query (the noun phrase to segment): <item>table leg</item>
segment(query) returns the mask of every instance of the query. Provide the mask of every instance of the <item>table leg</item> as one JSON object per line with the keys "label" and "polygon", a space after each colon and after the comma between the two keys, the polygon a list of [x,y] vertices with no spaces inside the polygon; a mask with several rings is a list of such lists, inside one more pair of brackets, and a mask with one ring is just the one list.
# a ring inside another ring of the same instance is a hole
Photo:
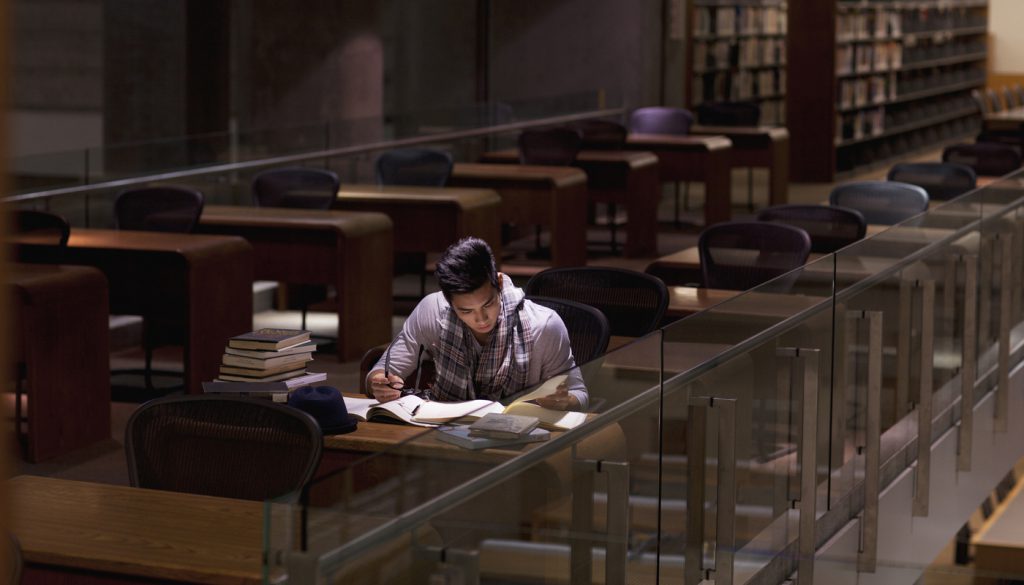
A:
{"label": "table leg", "polygon": [[789,166],[789,143],[788,139],[773,141],[771,147],[769,173],[770,173],[769,192],[770,206],[787,204],[788,198]]}
{"label": "table leg", "polygon": [[705,227],[731,220],[731,149],[723,149],[706,153],[704,174],[705,178]]}
{"label": "table leg", "polygon": [[[629,175],[627,207],[629,216],[627,226],[627,240],[625,248],[626,257],[657,256],[657,210],[660,194],[659,168],[657,164],[639,169],[635,169]],[[726,174],[728,178],[728,168]]]}
{"label": "table leg", "polygon": [[547,224],[551,234],[552,266],[559,267],[584,266],[586,262],[586,238],[587,206],[588,197],[586,185],[582,183],[571,187],[551,191],[549,195],[551,199],[551,217]]}
{"label": "table leg", "polygon": [[393,230],[374,230],[355,238],[339,239],[335,271],[336,307],[338,316],[337,355],[340,360],[347,361],[359,358],[370,348],[391,341],[391,317],[393,313],[392,289],[393,269]]}

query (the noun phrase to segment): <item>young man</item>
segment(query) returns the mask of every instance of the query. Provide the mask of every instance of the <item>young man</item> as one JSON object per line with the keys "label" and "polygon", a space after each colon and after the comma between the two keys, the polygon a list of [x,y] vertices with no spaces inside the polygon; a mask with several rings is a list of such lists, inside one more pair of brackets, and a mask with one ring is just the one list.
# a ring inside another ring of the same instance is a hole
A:
{"label": "young man", "polygon": [[425,350],[436,364],[436,381],[430,393],[431,400],[461,401],[479,398],[497,400],[516,394],[557,374],[568,373],[570,378],[555,393],[537,401],[542,407],[561,410],[579,410],[587,408],[587,393],[574,362],[565,325],[554,311],[525,299],[523,291],[513,286],[511,279],[497,271],[491,250],[484,241],[470,236],[447,248],[435,270],[441,292],[430,294],[420,301],[404,324],[402,330],[367,376],[367,385],[374,397],[382,402],[397,399],[406,385],[405,377],[415,370],[421,353]]}

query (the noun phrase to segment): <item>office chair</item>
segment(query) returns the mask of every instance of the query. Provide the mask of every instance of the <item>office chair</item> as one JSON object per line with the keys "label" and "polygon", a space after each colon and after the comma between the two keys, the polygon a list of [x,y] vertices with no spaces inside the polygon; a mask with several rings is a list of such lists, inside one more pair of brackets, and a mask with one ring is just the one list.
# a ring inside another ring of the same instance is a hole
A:
{"label": "office chair", "polygon": [[628,131],[625,126],[614,122],[603,120],[584,120],[571,125],[571,128],[579,132],[582,142],[582,149],[593,150],[619,150],[623,148],[626,142]]}
{"label": "office chair", "polygon": [[276,207],[310,209],[330,209],[336,198],[340,185],[340,181],[336,173],[326,170],[296,167],[272,169],[261,172],[254,178],[252,184],[254,204],[258,207]]}
{"label": "office chair", "polygon": [[204,196],[199,190],[179,186],[168,185],[131,189],[121,192],[117,197],[114,204],[114,215],[117,229],[126,230],[187,233],[192,232],[200,217],[204,203]]}
{"label": "office chair", "polygon": [[528,296],[528,300],[551,309],[557,313],[565,325],[568,332],[571,349],[577,365],[581,365],[603,355],[607,348],[610,337],[610,326],[606,317],[600,310],[588,305],[564,299],[534,296]]}
{"label": "office chair", "polygon": [[32,210],[14,210],[14,228],[17,234],[30,237],[33,242],[45,243],[62,247],[66,245],[70,235],[70,225],[63,217],[49,212]]}
{"label": "office chair", "polygon": [[893,181],[859,181],[838,185],[830,192],[829,199],[830,205],[854,209],[861,213],[868,224],[878,224],[893,225],[927,210],[929,198],[926,190],[919,186]]}
{"label": "office chair", "polygon": [[[326,210],[331,208],[337,197],[340,181],[336,173],[326,170],[295,167],[265,170],[252,179],[253,203],[258,207],[276,207]],[[289,302],[295,302],[300,309],[301,317],[301,329],[306,330],[308,308],[311,304],[327,299],[327,287],[323,285],[312,285],[296,284],[287,286]]]}
{"label": "office chair", "polygon": [[[645,107],[632,111],[629,120],[629,133],[644,134],[688,135],[694,120],[692,113],[686,109],[670,107]],[[681,226],[680,216],[679,193],[679,185],[677,181],[674,192],[674,222],[676,229]],[[688,184],[684,184],[683,199],[683,208],[689,211]]]}
{"label": "office chair", "polygon": [[376,162],[376,174],[378,184],[433,187],[443,187],[447,182],[453,168],[453,160],[450,154],[439,150],[420,148],[407,148],[388,151],[380,155]]}
{"label": "office chair", "polygon": [[129,418],[125,433],[125,448],[131,485],[135,487],[262,501],[296,493],[311,480],[321,458],[322,434],[316,421],[305,412],[263,399],[214,395],[167,396],[143,404]]}
{"label": "office chair", "polygon": [[811,239],[811,251],[819,253],[831,253],[854,242],[863,238],[866,232],[866,223],[861,213],[853,209],[836,206],[810,205],[780,205],[761,210],[757,217],[757,221],[776,222],[800,228],[807,232]]}
{"label": "office chair", "polygon": [[[748,101],[738,101],[736,102],[706,102],[697,106],[696,111],[698,123],[703,125],[714,126],[755,126],[759,124],[761,112],[760,108],[756,103]],[[753,200],[753,168],[748,168],[748,209],[753,211],[754,207]]]}
{"label": "office chair", "polygon": [[953,162],[926,162],[922,163],[898,163],[891,168],[887,176],[889,181],[895,181],[919,186],[925,189],[932,200],[949,200],[976,188],[976,173],[970,166]]}
{"label": "office chair", "polygon": [[[114,201],[114,215],[117,229],[122,230],[191,233],[198,222],[204,205],[204,196],[200,191],[184,187],[169,185],[132,189],[121,192]],[[157,347],[170,344],[183,345],[185,341],[178,332],[154,326],[154,315],[143,315],[143,345],[145,353],[145,367],[143,373],[147,390],[153,390],[152,377],[152,351]],[[130,373],[130,371],[118,371],[113,373]]]}
{"label": "office chair", "polygon": [[668,305],[668,290],[664,283],[654,276],[626,269],[602,267],[569,267],[547,269],[532,276],[524,289],[528,297],[543,297],[568,300],[588,305],[600,310],[608,320],[610,335],[640,337],[656,329],[660,324]]}
{"label": "office chair", "polygon": [[1020,169],[1023,161],[1019,150],[1010,145],[993,142],[978,142],[971,144],[956,144],[945,148],[942,155],[943,162],[956,163],[970,167],[977,175],[986,176],[1002,176]]}
{"label": "office chair", "polygon": [[[698,245],[704,287],[733,290],[748,290],[785,274],[805,264],[811,249],[811,240],[807,232],[800,228],[773,222],[724,222],[706,229],[700,234]],[[781,286],[788,287],[784,282]]]}

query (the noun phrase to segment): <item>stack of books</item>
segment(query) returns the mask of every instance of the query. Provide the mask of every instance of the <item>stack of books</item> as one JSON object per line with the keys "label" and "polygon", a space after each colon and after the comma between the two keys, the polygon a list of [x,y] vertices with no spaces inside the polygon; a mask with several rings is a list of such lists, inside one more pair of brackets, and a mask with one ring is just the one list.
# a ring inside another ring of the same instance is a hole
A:
{"label": "stack of books", "polygon": [[225,392],[269,395],[276,400],[287,400],[287,391],[326,379],[326,373],[309,373],[305,367],[313,359],[312,354],[316,347],[310,340],[310,331],[265,328],[233,337],[229,340],[222,359],[219,376],[215,381],[203,384],[204,392]]}
{"label": "stack of books", "polygon": [[468,426],[441,427],[437,436],[439,440],[472,450],[496,447],[511,447],[528,443],[546,441],[550,435],[549,431],[538,426],[540,422],[538,417],[513,415],[498,413],[488,413]]}

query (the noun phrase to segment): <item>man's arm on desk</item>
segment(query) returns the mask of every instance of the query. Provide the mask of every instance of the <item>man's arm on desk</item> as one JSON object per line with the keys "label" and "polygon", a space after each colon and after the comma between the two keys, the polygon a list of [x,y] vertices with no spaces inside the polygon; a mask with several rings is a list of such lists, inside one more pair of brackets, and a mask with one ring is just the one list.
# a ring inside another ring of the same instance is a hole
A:
{"label": "man's arm on desk", "polygon": [[588,393],[579,370],[573,358],[567,330],[558,315],[552,311],[552,319],[548,321],[537,335],[533,350],[533,358],[541,360],[540,381],[544,381],[556,375],[564,373],[569,374],[566,382],[553,394],[548,397],[537,399],[537,403],[543,407],[559,410],[585,410],[588,405]]}

